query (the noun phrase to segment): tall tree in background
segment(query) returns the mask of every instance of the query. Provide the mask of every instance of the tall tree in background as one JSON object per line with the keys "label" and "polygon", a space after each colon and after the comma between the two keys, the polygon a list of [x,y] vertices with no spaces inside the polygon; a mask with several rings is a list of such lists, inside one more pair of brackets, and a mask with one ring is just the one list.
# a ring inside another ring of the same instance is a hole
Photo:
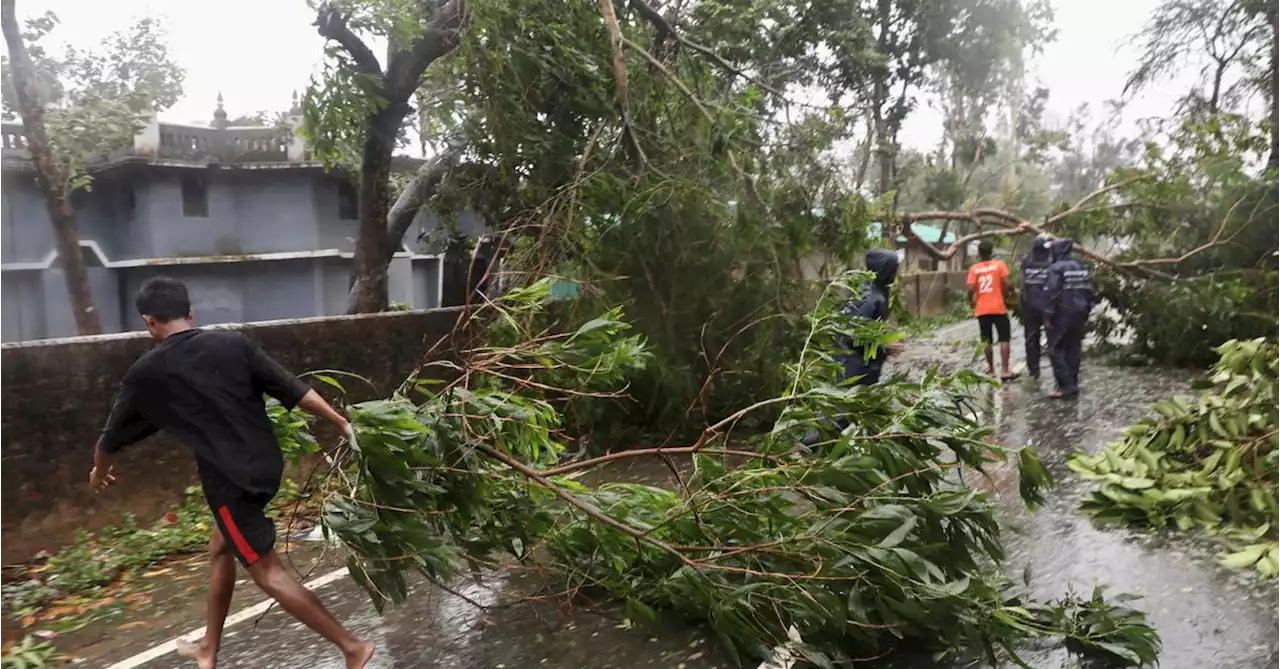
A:
{"label": "tall tree in background", "polygon": [[[1026,105],[1043,104],[1043,100],[1027,93],[1024,78],[1027,60],[1039,53],[1056,34],[1051,28],[1053,11],[1045,0],[960,0],[953,30],[940,42],[938,62],[931,68],[929,80],[943,116],[943,134],[936,156],[927,161],[925,200],[935,208],[958,208],[964,203],[1015,208],[1013,200],[1024,190],[1016,186],[1025,154],[1021,144],[1036,141],[1035,136],[1024,136]],[[954,221],[943,221],[942,235],[948,233]],[[1002,136],[997,138],[992,131],[993,116]]]}
{"label": "tall tree in background", "polygon": [[69,48],[59,57],[47,52],[38,42],[59,23],[52,12],[26,22],[26,31],[20,30],[13,0],[3,0],[1,21],[8,50],[3,97],[5,115],[20,114],[38,184],[44,195],[54,232],[57,254],[67,282],[68,294],[79,335],[102,332],[79,242],[72,197],[77,190],[89,189],[92,178],[89,171],[93,163],[131,145],[140,123],[138,115],[168,108],[181,96],[184,72],[170,61],[161,26],[152,19],[144,19],[104,40],[94,51]]}
{"label": "tall tree in background", "polygon": [[[430,65],[457,46],[465,10],[465,0],[388,3],[371,0],[334,0],[318,5],[315,24],[320,35],[329,40],[324,71],[309,88],[303,102],[304,126],[316,157],[359,174],[359,224],[353,286],[347,312],[369,313],[384,310],[388,307],[387,268],[405,230],[396,235],[388,229],[392,157],[424,74]],[[365,40],[370,36],[388,41],[385,70]],[[406,191],[418,193],[417,184]]]}
{"label": "tall tree in background", "polygon": [[957,17],[958,3],[953,1],[935,2],[921,2],[914,0],[877,0],[868,17],[874,36],[873,52],[875,57],[865,71],[869,76],[860,88],[869,94],[869,113],[875,138],[874,144],[878,167],[877,194],[883,196],[895,187],[896,158],[899,147],[899,133],[903,123],[914,106],[914,92],[924,81],[929,68],[943,57],[942,39],[950,35]]}
{"label": "tall tree in background", "polygon": [[80,335],[101,334],[101,323],[94,304],[89,278],[80,247],[74,212],[66,184],[70,181],[67,171],[59,161],[51,144],[45,124],[37,70],[24,42],[25,35],[19,29],[14,0],[1,0],[0,5],[0,25],[8,47],[10,79],[24,127],[28,151],[34,164],[37,181],[46,198],[46,204],[54,230],[56,248],[63,271],[77,331]]}
{"label": "tall tree in background", "polygon": [[1199,67],[1193,87],[1181,99],[1183,113],[1212,114],[1237,110],[1246,100],[1251,88],[1260,88],[1261,80],[1251,76],[1267,66],[1271,42],[1267,14],[1263,6],[1271,4],[1250,0],[1166,0],[1154,12],[1143,29],[1133,39],[1142,46],[1141,60],[1126,82],[1126,93],[1136,93],[1150,85],[1193,67]]}
{"label": "tall tree in background", "polygon": [[1165,0],[1154,12],[1141,32],[1133,37],[1143,50],[1140,62],[1126,83],[1126,94],[1134,94],[1155,83],[1197,67],[1194,86],[1180,99],[1182,116],[1197,119],[1222,113],[1248,114],[1248,102],[1257,93],[1265,98],[1271,148],[1266,163],[1272,169],[1280,162],[1280,130],[1277,126],[1277,78],[1280,74],[1277,51],[1277,6],[1273,0]]}
{"label": "tall tree in background", "polygon": [[943,117],[943,157],[954,170],[961,161],[976,162],[982,142],[989,134],[989,119],[998,106],[1018,110],[1025,94],[1023,76],[1025,61],[1040,52],[1046,43],[1054,38],[1051,7],[1043,0],[963,0],[954,30],[941,44],[939,60],[929,78],[938,96]]}
{"label": "tall tree in background", "polygon": [[1262,85],[1268,94],[1269,110],[1268,117],[1271,128],[1270,137],[1270,147],[1267,165],[1268,170],[1280,170],[1280,7],[1273,0],[1254,0],[1252,10],[1266,18],[1269,29],[1269,42],[1268,67],[1261,73]]}

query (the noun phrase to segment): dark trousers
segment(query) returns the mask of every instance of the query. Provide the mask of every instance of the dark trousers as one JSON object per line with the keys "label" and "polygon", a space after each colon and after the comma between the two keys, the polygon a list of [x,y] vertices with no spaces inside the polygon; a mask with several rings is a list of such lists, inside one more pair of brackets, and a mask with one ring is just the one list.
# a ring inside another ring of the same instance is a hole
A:
{"label": "dark trousers", "polygon": [[860,353],[836,355],[836,360],[840,362],[843,368],[837,380],[837,385],[842,385],[854,377],[862,377],[850,385],[860,386],[873,385],[879,382],[882,370],[881,366],[874,364],[867,364]]}
{"label": "dark trousers", "polygon": [[1064,394],[1075,394],[1079,392],[1079,372],[1084,331],[1084,325],[1056,325],[1048,331],[1049,356],[1058,390]]}
{"label": "dark trousers", "polygon": [[1043,313],[1038,309],[1027,308],[1021,311],[1021,317],[1024,329],[1026,364],[1029,375],[1039,377],[1040,371],[1041,349],[1041,334],[1043,326]]}
{"label": "dark trousers", "polygon": [[[868,365],[860,353],[836,355],[835,360],[841,363],[843,368],[837,380],[837,385],[842,385],[854,377],[861,377],[849,384],[856,386],[867,386],[877,384],[881,378],[882,367],[878,365]],[[820,439],[820,432],[816,429],[812,429],[801,438],[801,443],[805,446],[811,446]],[[842,430],[849,425],[849,420],[842,417],[834,421],[837,429]]]}

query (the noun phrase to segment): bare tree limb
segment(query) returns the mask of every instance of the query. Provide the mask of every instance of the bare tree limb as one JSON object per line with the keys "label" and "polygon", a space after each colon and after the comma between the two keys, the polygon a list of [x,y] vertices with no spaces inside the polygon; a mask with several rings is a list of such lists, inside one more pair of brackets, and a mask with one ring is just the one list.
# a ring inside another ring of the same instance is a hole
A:
{"label": "bare tree limb", "polygon": [[1224,242],[1222,238],[1231,217],[1239,205],[1243,202],[1243,197],[1236,200],[1224,215],[1214,235],[1208,242],[1190,250],[1175,258],[1143,259],[1118,264],[1124,267],[1141,267],[1155,265],[1176,265],[1186,261],[1195,255],[1213,248],[1234,239],[1240,233],[1239,229]]}
{"label": "bare tree limb", "polygon": [[386,80],[389,98],[406,100],[416,90],[425,69],[438,59],[453,50],[459,42],[466,10],[466,0],[450,0],[435,11],[422,34],[405,50],[398,51],[389,57]]}
{"label": "bare tree limb", "polygon": [[911,241],[915,241],[932,258],[939,261],[949,260],[966,244],[979,239],[1001,236],[1014,236],[1026,234],[1032,231],[1027,227],[1021,225],[1013,228],[989,230],[969,234],[958,239],[944,250],[940,250],[924,241],[909,227],[904,229],[904,235]]}
{"label": "bare tree limb", "polygon": [[[1013,236],[1033,234],[1049,234],[1047,227],[1074,215],[1096,210],[1100,207],[1085,207],[1089,203],[1106,194],[1124,186],[1151,178],[1149,174],[1112,183],[1088,193],[1068,209],[1047,219],[1043,224],[1035,224],[1007,211],[993,208],[978,208],[967,212],[953,211],[927,211],[899,215],[898,222],[904,236],[918,245],[920,249],[934,260],[943,261],[950,259],[965,245],[977,239],[1000,236]],[[979,226],[985,223],[999,226],[996,230],[984,231],[962,237],[943,249],[927,243],[912,230],[912,224],[927,220],[967,221]],[[1200,252],[1221,244],[1222,226],[1212,241],[1177,258],[1153,259],[1129,262],[1117,262],[1078,244],[1074,245],[1075,250],[1087,258],[1115,268],[1140,271],[1148,275],[1168,280],[1178,280],[1176,276],[1155,270],[1151,266],[1177,264]]]}
{"label": "bare tree limb", "polygon": [[[635,149],[642,163],[649,163],[634,131],[629,106],[629,79],[627,59],[624,47],[625,38],[622,32],[611,0],[599,0],[602,15],[610,40],[615,86],[615,97],[622,120],[624,137],[629,138],[631,146]],[[656,61],[656,59],[645,51],[645,55]]]}
{"label": "bare tree limb", "polygon": [[1093,200],[1119,188],[1141,181],[1151,179],[1155,175],[1147,174],[1119,181],[1095,190],[1081,198],[1069,209],[1051,217],[1044,222],[1045,227],[1084,210],[1084,206]]}
{"label": "bare tree limb", "polygon": [[325,5],[321,8],[313,25],[317,28],[321,36],[338,43],[352,58],[358,70],[366,74],[382,77],[382,70],[376,56],[372,51],[348,26],[347,18],[336,9],[329,5]]}
{"label": "bare tree limb", "polygon": [[779,90],[762,81],[759,77],[753,76],[734,66],[712,49],[695,42],[687,38],[653,8],[642,0],[629,0],[629,4],[644,18],[650,22],[658,30],[658,39],[663,39],[667,36],[672,36],[681,44],[708,57],[723,69],[739,77],[744,79],[786,101],[785,95]]}

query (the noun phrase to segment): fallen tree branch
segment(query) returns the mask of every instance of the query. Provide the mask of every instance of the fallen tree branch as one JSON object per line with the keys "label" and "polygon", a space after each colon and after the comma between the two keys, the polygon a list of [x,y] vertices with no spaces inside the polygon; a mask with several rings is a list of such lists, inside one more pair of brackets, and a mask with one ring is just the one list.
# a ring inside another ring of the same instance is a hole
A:
{"label": "fallen tree branch", "polygon": [[684,446],[682,447],[662,447],[626,450],[568,464],[540,472],[543,476],[560,476],[574,472],[597,467],[619,460],[636,457],[680,455],[692,455],[700,453],[758,458],[773,462],[779,462],[777,457],[758,452],[730,449],[707,449],[695,446]]}
{"label": "fallen tree branch", "polygon": [[[936,261],[946,261],[953,257],[965,245],[977,239],[999,236],[1040,235],[1054,236],[1045,229],[1045,224],[1036,225],[1004,210],[985,208],[968,212],[946,211],[928,211],[901,215],[898,220],[904,236],[917,243],[919,249]],[[1170,281],[1181,281],[1181,277],[1156,270],[1153,266],[1182,263],[1195,255],[1225,243],[1217,234],[1210,242],[1177,257],[1120,262],[1075,243],[1072,248],[1081,255],[1098,263],[1124,271],[1137,271],[1152,277]],[[1000,226],[998,230],[985,230],[959,239],[944,249],[940,249],[919,237],[912,228],[912,224],[926,220],[953,220],[970,221],[977,225],[988,224]],[[1065,213],[1050,219],[1049,224],[1066,217]],[[1068,212],[1082,213],[1093,209],[1073,209]],[[1096,196],[1091,194],[1086,200]]]}
{"label": "fallen tree branch", "polygon": [[523,463],[483,443],[477,443],[473,446],[482,453],[505,464],[553,493],[567,503],[594,519],[642,542],[649,544],[674,556],[686,565],[693,566],[693,562],[677,549],[605,514],[594,506],[565,491],[542,474]]}
{"label": "fallen tree branch", "polygon": [[1235,201],[1223,217],[1213,236],[1208,242],[1190,250],[1178,257],[1171,258],[1146,259],[1119,263],[1124,267],[1142,267],[1152,265],[1180,264],[1197,254],[1231,241],[1239,234],[1240,230],[1235,231],[1226,241],[1222,241],[1222,237],[1232,215],[1243,201],[1243,197]]}

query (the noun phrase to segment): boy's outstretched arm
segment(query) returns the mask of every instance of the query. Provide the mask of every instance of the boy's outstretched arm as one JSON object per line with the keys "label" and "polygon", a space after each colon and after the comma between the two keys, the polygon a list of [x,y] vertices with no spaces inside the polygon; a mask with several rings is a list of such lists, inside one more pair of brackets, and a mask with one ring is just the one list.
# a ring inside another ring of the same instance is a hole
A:
{"label": "boy's outstretched arm", "polygon": [[115,454],[124,448],[157,432],[156,428],[139,413],[137,405],[138,389],[138,381],[132,373],[126,373],[114,402],[112,411],[94,448],[94,464],[90,473],[89,482],[91,490],[96,493],[104,489],[116,480],[112,471],[115,461]]}
{"label": "boy's outstretched arm", "polygon": [[91,491],[98,493],[116,480],[113,471],[115,458],[114,454],[106,453],[99,444],[94,451],[94,463],[90,473],[89,483]]}
{"label": "boy's outstretched arm", "polygon": [[328,420],[338,427],[345,435],[350,426],[348,420],[333,408],[319,393],[312,389],[307,392],[298,403],[298,407],[308,413]]}
{"label": "boy's outstretched arm", "polygon": [[281,402],[287,408],[297,407],[310,414],[327,419],[336,425],[345,436],[349,425],[347,419],[339,413],[317,392],[306,383],[289,372],[254,343],[246,339],[250,348],[249,359],[251,369],[256,381],[265,393]]}

